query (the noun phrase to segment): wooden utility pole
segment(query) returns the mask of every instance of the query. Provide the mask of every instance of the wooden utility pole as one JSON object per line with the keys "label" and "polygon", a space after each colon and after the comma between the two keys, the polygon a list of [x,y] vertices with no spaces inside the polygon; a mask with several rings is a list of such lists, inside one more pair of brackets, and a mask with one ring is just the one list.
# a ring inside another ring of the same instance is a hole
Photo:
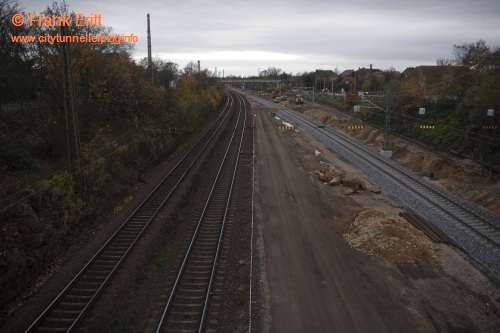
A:
{"label": "wooden utility pole", "polygon": [[[80,193],[82,199],[86,202],[86,190],[85,181],[82,168],[80,150],[80,140],[78,119],[74,86],[71,64],[70,43],[62,42],[62,62],[63,94],[63,101],[66,124],[66,131],[68,151],[68,159],[70,163],[75,185],[75,189],[77,193]],[[61,30],[63,36],[68,35],[68,28],[64,25]]]}

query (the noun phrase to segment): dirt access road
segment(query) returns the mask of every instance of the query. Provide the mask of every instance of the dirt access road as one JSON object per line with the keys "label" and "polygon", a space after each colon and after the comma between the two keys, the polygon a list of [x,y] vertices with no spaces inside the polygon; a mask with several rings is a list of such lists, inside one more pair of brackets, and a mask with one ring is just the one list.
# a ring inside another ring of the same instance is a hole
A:
{"label": "dirt access road", "polygon": [[277,129],[283,123],[271,114],[271,110],[252,103],[256,126],[257,197],[260,204],[257,209],[263,246],[263,260],[265,264],[261,278],[265,282],[260,291],[260,296],[267,299],[267,310],[262,310],[262,332],[497,332],[500,328],[498,313],[499,295],[497,286],[485,277],[465,255],[444,245],[436,246],[438,261],[424,257],[415,262],[397,262],[365,254],[351,247],[332,227],[332,222],[345,215],[364,208],[374,208],[395,215],[404,209],[397,199],[391,197],[383,191],[378,194],[369,191],[349,196],[340,186],[332,187],[324,185],[313,172],[321,167],[320,162],[326,162],[350,173],[363,177],[361,173],[300,131]]}

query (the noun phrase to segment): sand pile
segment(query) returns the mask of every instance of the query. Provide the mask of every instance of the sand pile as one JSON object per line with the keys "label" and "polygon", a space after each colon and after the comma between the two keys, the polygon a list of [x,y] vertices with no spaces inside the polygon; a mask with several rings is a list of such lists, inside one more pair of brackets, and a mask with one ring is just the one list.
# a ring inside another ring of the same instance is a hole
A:
{"label": "sand pile", "polygon": [[422,256],[426,256],[435,259],[437,258],[432,242],[425,234],[408,223],[396,217],[375,209],[368,209],[352,213],[333,221],[332,225],[335,230],[342,235],[351,246],[369,255],[373,255],[395,261],[415,261]]}

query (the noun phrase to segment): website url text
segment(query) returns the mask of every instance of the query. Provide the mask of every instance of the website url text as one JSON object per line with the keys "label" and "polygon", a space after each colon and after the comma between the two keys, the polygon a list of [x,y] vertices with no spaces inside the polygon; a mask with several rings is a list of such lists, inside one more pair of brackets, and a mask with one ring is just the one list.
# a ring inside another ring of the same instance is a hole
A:
{"label": "website url text", "polygon": [[80,35],[48,35],[32,36],[33,35],[16,36],[12,35],[11,38],[12,42],[17,43],[33,43],[37,42],[42,43],[48,43],[52,44],[59,43],[101,43],[99,44],[110,43],[118,44],[125,43],[136,43],[139,41],[139,37],[133,34],[127,35],[94,35],[90,34]]}

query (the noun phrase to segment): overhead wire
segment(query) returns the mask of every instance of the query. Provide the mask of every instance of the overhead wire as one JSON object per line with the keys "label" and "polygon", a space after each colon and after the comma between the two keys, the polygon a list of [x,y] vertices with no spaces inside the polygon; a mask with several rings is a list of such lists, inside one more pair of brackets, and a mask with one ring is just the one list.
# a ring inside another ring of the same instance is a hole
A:
{"label": "overhead wire", "polygon": [[[469,138],[469,136],[475,137],[482,138],[486,140],[500,141],[498,138],[488,135],[475,133],[470,130],[465,130],[461,128],[453,126],[430,122],[431,121],[425,120],[428,124],[446,128],[458,132],[465,133],[465,136],[457,134],[456,135],[463,138]],[[428,89],[433,88],[438,86],[447,84],[455,80],[467,77],[468,76],[482,75],[486,74],[486,72],[481,73],[479,70],[472,70],[459,76],[451,77],[448,79],[434,84],[429,86]],[[410,96],[407,91],[401,90],[391,91],[391,95],[405,95]],[[423,121],[423,120],[413,117],[402,114],[402,112],[391,112],[391,114],[396,115],[402,115],[411,119],[419,121]],[[434,105],[453,105],[458,103],[434,103]],[[384,92],[377,92],[375,97],[385,97]],[[492,106],[492,102],[488,103],[480,104],[474,104],[476,105]],[[484,143],[492,144],[492,143],[477,139],[476,141]],[[367,111],[365,108],[364,112],[378,114],[372,111]],[[493,145],[497,146],[496,144]]]}
{"label": "overhead wire", "polygon": [[[435,126],[435,130],[444,131],[445,128],[453,132],[447,132],[457,137],[470,140],[473,140],[479,143],[491,144],[491,145],[500,147],[500,138],[495,137],[477,133],[473,132],[470,130],[465,130],[460,128],[442,124],[439,123],[421,119],[400,113],[391,112],[391,115],[396,116],[396,119],[401,120],[400,116],[414,121],[411,124],[414,126],[418,126],[418,123],[421,122],[426,123],[424,124]],[[365,109],[362,111],[366,114],[369,114],[377,116],[381,116],[380,111],[376,111],[372,109]],[[405,126],[403,125],[397,125],[391,124],[391,128]],[[492,140],[490,141],[484,141],[486,140]]]}

